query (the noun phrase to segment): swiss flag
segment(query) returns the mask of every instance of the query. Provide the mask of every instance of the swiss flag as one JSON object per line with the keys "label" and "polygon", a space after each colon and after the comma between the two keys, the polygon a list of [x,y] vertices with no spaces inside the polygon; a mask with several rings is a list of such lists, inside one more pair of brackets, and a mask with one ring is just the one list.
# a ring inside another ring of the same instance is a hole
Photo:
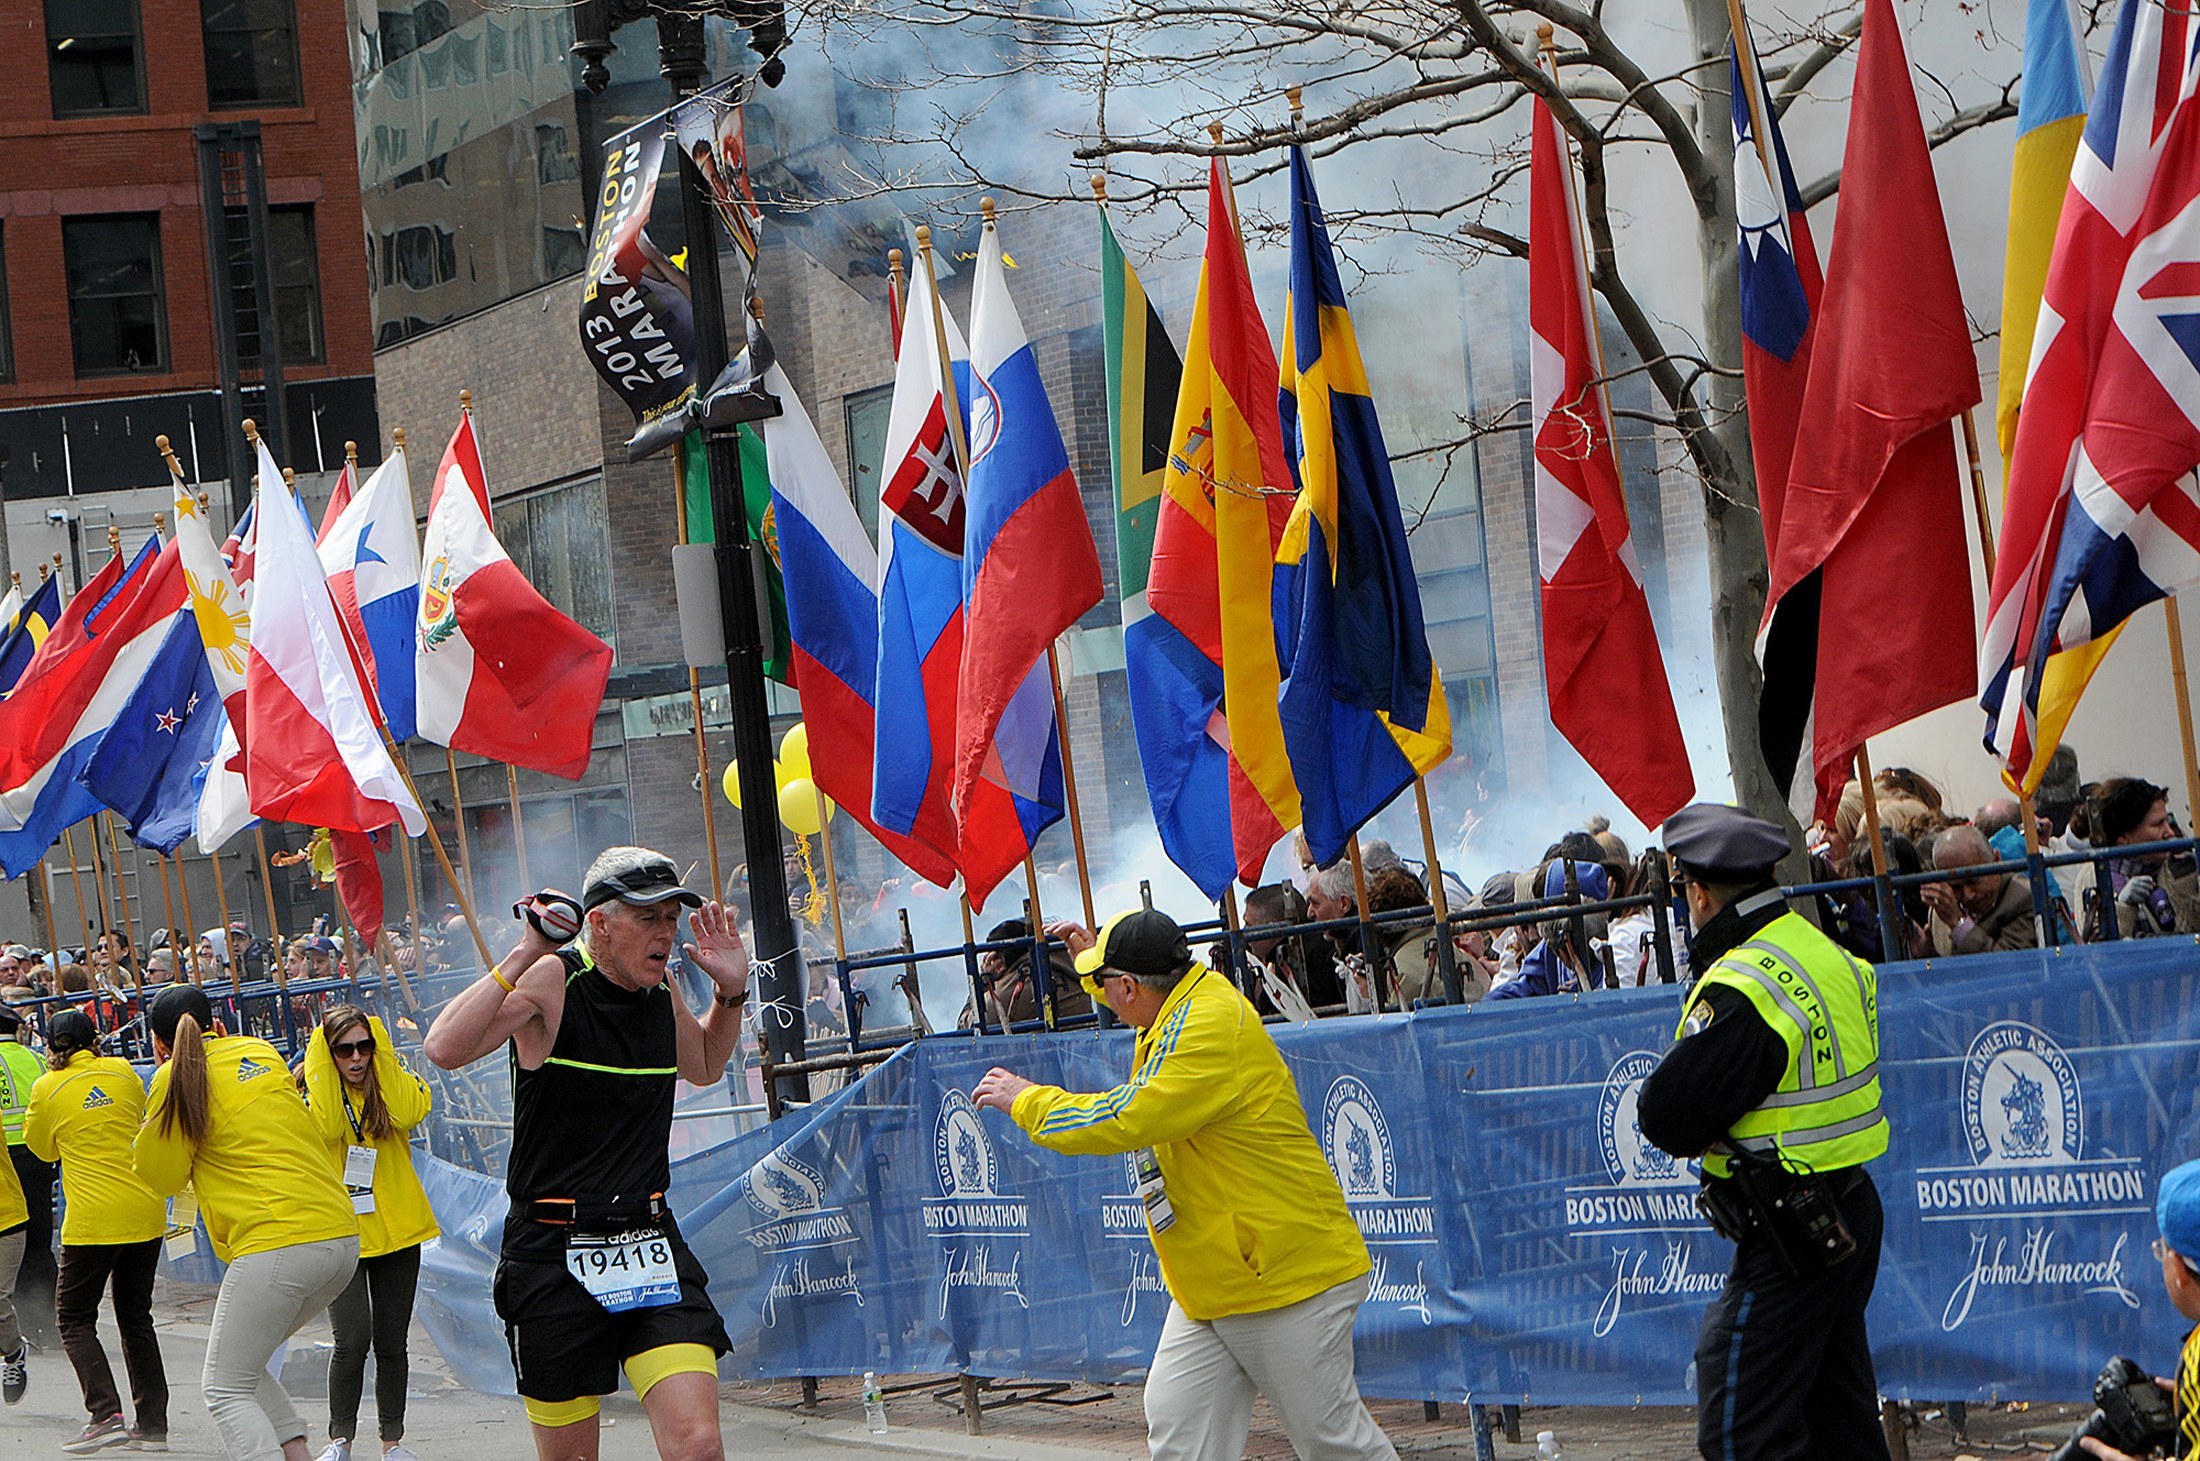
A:
{"label": "swiss flag", "polygon": [[595,719],[605,693],[613,655],[609,646],[544,600],[513,564],[490,528],[489,497],[470,416],[463,417],[435,473],[422,552],[423,571],[416,642],[417,721],[419,733],[434,743],[575,780],[588,768]]}

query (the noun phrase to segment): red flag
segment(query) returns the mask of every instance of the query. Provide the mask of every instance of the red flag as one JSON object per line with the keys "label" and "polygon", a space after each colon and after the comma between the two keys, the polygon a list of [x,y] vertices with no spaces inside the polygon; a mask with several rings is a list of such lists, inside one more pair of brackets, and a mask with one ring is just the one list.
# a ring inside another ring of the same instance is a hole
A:
{"label": "red flag", "polygon": [[1590,294],[1575,222],[1571,165],[1554,120],[1540,97],[1534,101],[1531,128],[1530,323],[1537,531],[1547,689],[1553,723],[1634,815],[1652,829],[1691,798],[1695,786],[1633,546],[1624,495],[1600,386]]}
{"label": "red flag", "polygon": [[423,550],[423,575],[416,657],[418,731],[434,743],[575,780],[587,770],[596,715],[603,700],[613,657],[609,646],[544,600],[509,558],[491,530],[488,493],[470,416],[463,417],[436,471]]}
{"label": "red flag", "polygon": [[1820,599],[1813,751],[1820,816],[1830,815],[1859,746],[1870,736],[1976,692],[1975,625],[1960,476],[1950,419],[1982,400],[1976,362],[1923,127],[1890,0],[1866,0],[1843,171],[1844,181],[1800,425],[1772,552],[1768,621],[1783,597],[1817,573]]}
{"label": "red flag", "polygon": [[381,939],[385,911],[384,887],[373,838],[368,834],[341,829],[329,829],[337,894],[366,951],[371,954]]}

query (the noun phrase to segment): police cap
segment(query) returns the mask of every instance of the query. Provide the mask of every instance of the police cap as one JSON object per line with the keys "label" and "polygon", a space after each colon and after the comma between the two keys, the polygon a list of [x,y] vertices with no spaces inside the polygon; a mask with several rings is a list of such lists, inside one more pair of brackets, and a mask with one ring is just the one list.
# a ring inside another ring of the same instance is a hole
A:
{"label": "police cap", "polygon": [[1667,852],[1694,877],[1716,883],[1746,883],[1765,877],[1790,850],[1788,839],[1779,827],[1737,807],[1712,803],[1695,803],[1676,812],[1667,819],[1660,830]]}

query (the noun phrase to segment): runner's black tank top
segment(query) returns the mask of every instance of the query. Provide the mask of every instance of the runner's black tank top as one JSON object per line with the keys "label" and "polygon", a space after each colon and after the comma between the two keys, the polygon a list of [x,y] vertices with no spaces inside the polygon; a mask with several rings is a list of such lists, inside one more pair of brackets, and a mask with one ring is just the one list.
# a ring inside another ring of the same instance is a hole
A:
{"label": "runner's black tank top", "polygon": [[568,970],[561,1024],[550,1055],[537,1070],[522,1069],[512,1048],[514,1121],[506,1184],[511,1203],[504,1243],[506,1253],[556,1252],[562,1245],[562,1231],[532,1221],[529,1204],[540,1198],[641,1197],[665,1191],[669,1184],[669,1140],[677,1077],[676,1026],[669,985],[637,993],[614,984],[576,949],[560,950]]}

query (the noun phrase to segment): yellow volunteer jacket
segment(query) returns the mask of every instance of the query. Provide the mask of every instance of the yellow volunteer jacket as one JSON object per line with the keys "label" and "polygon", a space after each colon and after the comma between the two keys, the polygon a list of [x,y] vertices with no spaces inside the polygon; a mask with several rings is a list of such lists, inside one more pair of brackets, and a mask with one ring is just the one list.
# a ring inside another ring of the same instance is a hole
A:
{"label": "yellow volunteer jacket", "polygon": [[0,1234],[6,1234],[27,1224],[29,1213],[28,1204],[13,1163],[0,1152]]}
{"label": "yellow volunteer jacket", "polygon": [[133,1166],[157,1195],[172,1195],[191,1184],[217,1257],[224,1261],[290,1246],[358,1234],[359,1228],[347,1193],[327,1160],[324,1143],[279,1053],[265,1041],[245,1036],[208,1036],[205,1041],[210,1082],[210,1128],[206,1142],[194,1147],[178,1127],[165,1132],[159,1115],[173,1071],[173,1061],[160,1066],[147,1093],[144,1120],[134,1142]]}
{"label": "yellow volunteer jacket", "polygon": [[345,1086],[323,1031],[317,1025],[311,1036],[304,1062],[308,1107],[340,1181],[350,1145],[369,1145],[377,1151],[373,1183],[375,1211],[358,1215],[362,1259],[377,1257],[425,1242],[440,1233],[431,1208],[412,1162],[409,1134],[428,1115],[432,1102],[429,1086],[397,1057],[381,1019],[369,1016],[375,1046],[374,1069],[395,1130],[380,1141],[367,1140],[358,1126],[358,1100]]}
{"label": "yellow volunteer jacket", "polygon": [[1134,1070],[1128,1082],[1102,1094],[1074,1094],[1052,1086],[1035,1086],[1017,1097],[1012,1117],[1040,1145],[1066,1153],[1118,1153],[1153,1147],[1176,1222],[1152,1237],[1169,1293],[1189,1317],[1200,1320],[1281,1309],[1370,1271],[1370,1258],[1331,1169],[1310,1132],[1294,1081],[1255,1010],[1226,979],[1197,965],[1172,992],[1153,1025],[1137,1037]]}
{"label": "yellow volunteer jacket", "polygon": [[59,1163],[66,1208],[60,1237],[64,1245],[136,1244],[161,1236],[166,1227],[165,1202],[134,1172],[132,1147],[144,1110],[144,1085],[128,1060],[80,1051],[62,1068],[39,1076],[30,1093],[25,1132],[28,1146],[40,1160]]}

